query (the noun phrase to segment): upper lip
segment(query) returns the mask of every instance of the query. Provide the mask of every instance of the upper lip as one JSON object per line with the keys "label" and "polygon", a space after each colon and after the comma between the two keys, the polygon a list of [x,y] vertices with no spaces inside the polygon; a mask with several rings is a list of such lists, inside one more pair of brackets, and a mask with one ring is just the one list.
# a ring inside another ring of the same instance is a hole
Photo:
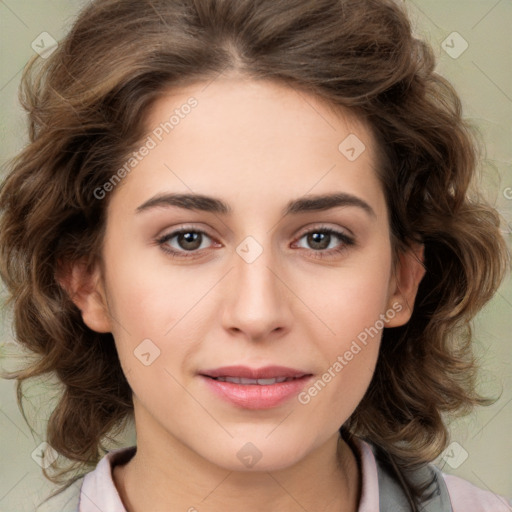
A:
{"label": "upper lip", "polygon": [[310,373],[300,370],[282,366],[268,366],[260,368],[252,368],[245,366],[227,366],[209,370],[203,370],[199,372],[199,374],[215,378],[218,377],[235,377],[255,379],[275,378],[278,377],[298,378],[307,375],[311,375]]}

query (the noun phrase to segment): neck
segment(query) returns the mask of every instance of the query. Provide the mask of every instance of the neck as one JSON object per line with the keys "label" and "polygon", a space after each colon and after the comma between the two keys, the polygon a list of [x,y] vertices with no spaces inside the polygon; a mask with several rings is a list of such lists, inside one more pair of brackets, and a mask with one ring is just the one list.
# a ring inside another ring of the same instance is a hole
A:
{"label": "neck", "polygon": [[154,437],[146,438],[139,433],[136,454],[127,464],[114,467],[113,474],[114,481],[127,512],[180,510],[192,512],[199,512],[206,509],[210,512],[241,509],[250,512],[276,510],[291,512],[310,510],[325,512],[357,512],[360,491],[360,477],[357,461],[351,448],[337,433],[294,465],[274,471],[229,471],[208,461],[168,434],[164,442],[155,442]]}

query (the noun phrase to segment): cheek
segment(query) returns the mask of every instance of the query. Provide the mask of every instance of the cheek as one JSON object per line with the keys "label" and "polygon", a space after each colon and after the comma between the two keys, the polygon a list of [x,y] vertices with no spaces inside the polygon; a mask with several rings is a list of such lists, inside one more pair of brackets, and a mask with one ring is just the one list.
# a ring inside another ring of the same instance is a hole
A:
{"label": "cheek", "polygon": [[322,317],[333,333],[323,328],[323,336],[316,335],[316,347],[322,363],[313,382],[299,397],[299,402],[308,408],[308,416],[317,417],[330,422],[332,428],[339,428],[351,415],[362,399],[372,379],[378,357],[383,326],[380,316],[386,312],[385,295],[375,293],[372,287],[376,283],[369,281],[367,290],[360,286],[346,286],[338,294],[336,299],[326,304],[319,310],[323,313]]}
{"label": "cheek", "polygon": [[365,333],[370,329],[373,333],[376,327],[380,331],[383,326],[379,316],[385,313],[388,307],[391,261],[390,257],[384,250],[384,255],[379,259],[367,258],[355,259],[349,266],[333,269],[331,274],[318,275],[316,279],[309,277],[303,287],[305,300],[318,318],[322,321],[323,327],[321,333],[326,345],[327,351],[331,357],[347,350],[353,340],[358,339],[364,343]]}
{"label": "cheek", "polygon": [[323,365],[316,380],[303,396],[303,403],[309,403],[317,414],[322,414],[321,409],[332,408],[332,412],[337,411],[333,416],[344,420],[349,416],[361,400],[372,378],[378,356],[382,331],[386,324],[387,315],[392,319],[394,311],[388,302],[389,283],[391,263],[391,258],[385,256],[371,262],[362,260],[350,267],[337,269],[330,278],[321,280],[323,287],[304,287],[308,303],[315,306],[315,313],[322,322],[315,322],[316,329],[309,331],[310,339],[316,339],[318,352],[322,354]]}
{"label": "cheek", "polygon": [[183,391],[177,382],[183,381],[183,368],[198,350],[205,335],[204,304],[201,300],[215,284],[218,278],[209,271],[198,272],[191,267],[174,268],[164,262],[159,265],[149,264],[134,252],[119,257],[111,266],[107,278],[107,287],[110,291],[109,305],[113,318],[113,334],[121,365],[133,391],[145,403],[155,403],[159,400],[155,393],[155,389],[165,390],[165,396],[180,397]]}
{"label": "cheek", "polygon": [[108,276],[107,287],[111,290],[109,305],[112,313],[118,322],[114,329],[128,331],[134,337],[150,337],[161,338],[197,303],[200,296],[198,288],[204,292],[205,285],[199,285],[191,272],[173,271],[171,267],[164,264],[158,265],[145,261],[134,253],[133,256],[125,255],[117,260],[112,266]]}

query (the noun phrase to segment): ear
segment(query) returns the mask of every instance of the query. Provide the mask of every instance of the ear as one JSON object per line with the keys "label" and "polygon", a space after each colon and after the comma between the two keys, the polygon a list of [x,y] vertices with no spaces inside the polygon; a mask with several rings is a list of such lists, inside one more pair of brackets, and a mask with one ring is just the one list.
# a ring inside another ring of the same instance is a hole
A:
{"label": "ear", "polygon": [[416,244],[404,252],[399,254],[397,263],[394,270],[394,274],[390,284],[388,307],[396,311],[396,315],[388,321],[386,327],[395,327],[403,325],[407,323],[412,315],[415,300],[419,285],[426,271],[424,264],[424,244]]}
{"label": "ear", "polygon": [[99,264],[96,264],[93,270],[89,268],[85,260],[80,260],[70,263],[63,263],[59,260],[59,269],[57,273],[56,278],[60,285],[67,293],[71,299],[81,312],[82,318],[85,324],[94,331],[102,333],[111,332],[111,318],[108,312],[108,307],[104,287],[101,278],[101,270]]}

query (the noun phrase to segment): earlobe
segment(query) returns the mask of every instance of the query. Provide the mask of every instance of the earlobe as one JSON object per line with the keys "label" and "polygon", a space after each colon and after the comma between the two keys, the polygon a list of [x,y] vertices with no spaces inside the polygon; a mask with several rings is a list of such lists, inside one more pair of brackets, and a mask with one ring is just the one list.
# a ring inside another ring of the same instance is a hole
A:
{"label": "earlobe", "polygon": [[[406,324],[411,318],[418,289],[421,281],[425,274],[426,270],[424,263],[424,244],[416,244],[405,252],[400,253],[393,280],[394,286],[390,291],[390,295],[388,307],[399,311],[394,317],[388,321],[386,327],[396,327]],[[400,308],[396,307],[399,303]]]}
{"label": "earlobe", "polygon": [[66,292],[70,298],[80,311],[84,322],[89,328],[97,332],[106,333],[111,331],[111,324],[106,297],[103,285],[101,281],[101,272],[98,264],[91,272],[85,261],[81,260],[67,264],[60,262],[59,269],[56,278],[60,285]]}

